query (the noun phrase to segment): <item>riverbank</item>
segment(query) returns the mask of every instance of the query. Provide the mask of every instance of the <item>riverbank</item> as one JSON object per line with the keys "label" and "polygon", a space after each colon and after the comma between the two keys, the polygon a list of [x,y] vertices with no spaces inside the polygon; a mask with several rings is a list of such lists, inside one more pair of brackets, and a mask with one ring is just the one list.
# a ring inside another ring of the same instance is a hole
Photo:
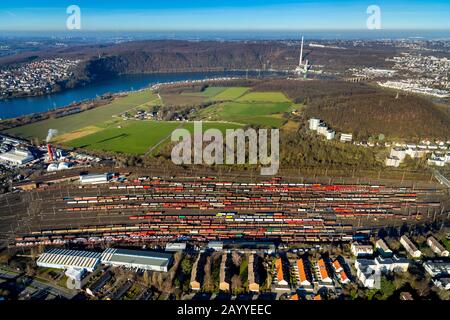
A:
{"label": "riverbank", "polygon": [[284,75],[284,73],[263,71],[259,72],[253,71],[229,71],[225,72],[209,72],[173,73],[166,73],[131,75],[122,75],[107,79],[96,81],[84,86],[79,86],[73,89],[64,90],[53,94],[35,97],[28,97],[5,100],[0,101],[0,119],[10,119],[42,112],[46,112],[73,104],[83,102],[94,99],[108,93],[116,94],[147,88],[159,83],[168,83],[180,81],[189,81],[225,77],[237,77],[242,78],[247,77],[251,78],[258,77],[277,76]]}

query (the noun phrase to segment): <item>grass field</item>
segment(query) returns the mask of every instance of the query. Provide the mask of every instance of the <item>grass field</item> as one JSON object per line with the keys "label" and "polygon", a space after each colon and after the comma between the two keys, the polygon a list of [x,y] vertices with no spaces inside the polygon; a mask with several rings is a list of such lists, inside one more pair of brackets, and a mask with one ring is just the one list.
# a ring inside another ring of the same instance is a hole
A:
{"label": "grass field", "polygon": [[[150,107],[161,103],[160,99],[149,90],[132,93],[125,97],[119,98],[107,105],[66,117],[55,119],[50,119],[5,131],[25,138],[37,137],[41,139],[45,138],[49,128],[56,129],[60,132],[55,139],[56,143],[71,147],[139,155],[148,153],[152,154],[156,151],[170,142],[170,135],[175,128],[185,128],[193,133],[194,127],[193,122],[122,120],[118,115],[126,111],[132,113],[138,110],[146,110]],[[293,108],[292,103],[280,92],[255,92],[247,93],[248,87],[209,87],[201,92],[162,95],[162,104],[170,105],[196,104],[205,101],[229,101],[218,103],[200,111],[198,119],[203,119],[203,130],[217,128],[224,133],[226,129],[235,129],[248,124],[262,126],[279,128],[286,124],[287,120],[283,117],[283,113],[288,112]],[[295,127],[293,123],[288,123],[290,128]]]}
{"label": "grass field", "polygon": [[[192,122],[188,123],[161,121],[122,121],[120,126],[116,125],[108,127],[103,130],[78,138],[65,142],[65,144],[71,147],[103,151],[117,152],[129,154],[144,154],[152,148],[160,143],[162,146],[170,141],[170,136],[173,130],[177,128],[185,128],[191,132],[194,130],[194,125]],[[243,125],[215,122],[207,122],[203,124],[203,131],[211,128],[215,128],[225,132],[226,129],[233,129],[241,127]]]}
{"label": "grass field", "polygon": [[37,137],[44,140],[50,128],[58,130],[60,134],[70,133],[86,127],[98,125],[98,124],[112,119],[113,116],[129,110],[148,102],[152,101],[156,98],[150,90],[145,90],[132,93],[125,97],[119,98],[107,105],[76,114],[60,118],[46,120],[7,130],[6,132],[15,135],[25,138]]}
{"label": "grass field", "polygon": [[171,132],[182,124],[174,122],[140,121],[123,121],[120,126],[111,126],[105,129],[83,137],[66,142],[65,144],[71,147],[91,149],[95,150],[119,152],[131,154],[143,154],[149,149],[171,134]]}
{"label": "grass field", "polygon": [[247,102],[229,102],[212,106],[201,111],[200,117],[207,120],[221,120],[245,124],[260,125],[271,127],[280,127],[287,121],[281,117],[282,113],[290,111],[291,105],[286,102],[271,103],[263,102],[265,103]]}
{"label": "grass field", "polygon": [[209,87],[202,91],[200,92],[184,93],[181,95],[192,96],[198,96],[202,97],[211,98],[219,94],[227,89],[226,87]]}
{"label": "grass field", "polygon": [[241,102],[273,102],[275,103],[280,102],[290,102],[290,101],[283,93],[279,92],[250,92],[238,98],[236,101]]}
{"label": "grass field", "polygon": [[231,88],[227,88],[218,94],[210,98],[210,101],[232,101],[237,99],[246,93],[249,89],[250,88],[242,87],[229,87]]}

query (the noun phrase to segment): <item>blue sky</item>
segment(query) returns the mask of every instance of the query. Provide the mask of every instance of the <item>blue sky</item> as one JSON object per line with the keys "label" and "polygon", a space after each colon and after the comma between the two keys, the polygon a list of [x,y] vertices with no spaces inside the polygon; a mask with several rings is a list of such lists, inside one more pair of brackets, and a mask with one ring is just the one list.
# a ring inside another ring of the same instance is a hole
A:
{"label": "blue sky", "polygon": [[131,0],[127,1],[103,0],[53,0],[0,0],[0,31],[14,31],[65,30],[67,16],[66,7],[75,4],[81,8],[82,20],[82,30],[88,31],[197,30],[321,30],[365,29],[368,15],[366,11],[369,5],[378,5],[381,9],[381,21],[383,29],[450,29],[450,0],[432,0],[427,1],[409,0],[343,0],[339,1],[323,0],[240,0],[183,0]]}

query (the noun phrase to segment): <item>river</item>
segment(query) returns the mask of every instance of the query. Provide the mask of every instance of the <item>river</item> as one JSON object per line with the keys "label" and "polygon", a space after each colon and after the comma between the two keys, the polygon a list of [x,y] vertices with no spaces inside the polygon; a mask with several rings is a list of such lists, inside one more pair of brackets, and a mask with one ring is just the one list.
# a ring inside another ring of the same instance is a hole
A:
{"label": "river", "polygon": [[[44,96],[17,98],[9,99],[0,101],[0,118],[4,119],[17,117],[34,113],[49,111],[49,110],[66,106],[74,102],[78,102],[91,99],[106,93],[116,93],[141,89],[157,83],[163,83],[176,81],[193,80],[221,77],[246,77],[246,71],[228,71],[226,72],[209,72],[177,73],[155,74],[127,75],[123,75],[108,79],[92,83],[86,86],[70,89]],[[260,72],[248,71],[248,77],[281,75],[280,73],[266,72]]]}

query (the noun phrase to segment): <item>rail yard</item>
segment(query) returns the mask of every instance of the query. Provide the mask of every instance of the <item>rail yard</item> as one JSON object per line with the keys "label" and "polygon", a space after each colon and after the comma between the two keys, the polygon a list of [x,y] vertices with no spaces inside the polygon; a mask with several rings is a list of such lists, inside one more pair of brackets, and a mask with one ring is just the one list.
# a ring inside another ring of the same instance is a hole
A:
{"label": "rail yard", "polygon": [[437,185],[405,186],[362,184],[310,183],[278,178],[257,181],[241,179],[237,181],[225,178],[211,177],[138,177],[104,184],[82,185],[78,182],[51,185],[38,189],[4,195],[0,200],[2,242],[14,246],[46,245],[72,243],[123,242],[154,242],[179,240],[202,241],[233,239],[274,239],[288,243],[303,242],[346,241],[351,239],[355,232],[363,230],[375,230],[381,227],[411,224],[446,218],[448,214],[448,191]]}

